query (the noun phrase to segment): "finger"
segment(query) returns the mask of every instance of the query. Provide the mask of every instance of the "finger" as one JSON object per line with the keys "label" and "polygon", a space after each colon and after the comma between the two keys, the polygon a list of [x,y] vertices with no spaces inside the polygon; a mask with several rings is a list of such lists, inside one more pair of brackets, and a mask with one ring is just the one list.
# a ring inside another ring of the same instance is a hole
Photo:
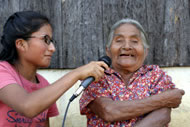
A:
{"label": "finger", "polygon": [[100,70],[97,72],[98,78],[97,80],[100,80],[104,75],[104,69],[102,70]]}
{"label": "finger", "polygon": [[181,89],[175,88],[174,91],[181,94],[182,95],[186,94],[185,93],[185,91]]}
{"label": "finger", "polygon": [[186,91],[182,90],[179,92],[183,95],[186,93],[184,92]]}
{"label": "finger", "polygon": [[101,77],[101,76],[97,74],[93,77],[95,77],[95,82],[99,81]]}
{"label": "finger", "polygon": [[97,81],[103,77],[104,75],[104,69],[101,67],[99,67],[97,68],[95,74],[96,72],[96,78],[97,76],[96,81]]}
{"label": "finger", "polygon": [[106,70],[109,68],[107,64],[105,62],[101,61],[99,61],[98,64],[100,66]]}

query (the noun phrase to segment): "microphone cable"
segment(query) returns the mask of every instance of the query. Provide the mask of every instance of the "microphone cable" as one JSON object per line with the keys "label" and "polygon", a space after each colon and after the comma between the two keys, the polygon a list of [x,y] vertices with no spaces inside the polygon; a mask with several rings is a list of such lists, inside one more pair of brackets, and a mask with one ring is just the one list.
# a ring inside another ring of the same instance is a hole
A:
{"label": "microphone cable", "polygon": [[62,127],[64,127],[65,122],[67,113],[71,102],[70,99],[67,105],[66,110],[64,116],[63,122],[62,123]]}
{"label": "microphone cable", "polygon": [[63,121],[62,123],[62,127],[64,127],[65,122],[67,114],[70,104],[77,96],[73,95],[69,100],[69,101],[66,108]]}

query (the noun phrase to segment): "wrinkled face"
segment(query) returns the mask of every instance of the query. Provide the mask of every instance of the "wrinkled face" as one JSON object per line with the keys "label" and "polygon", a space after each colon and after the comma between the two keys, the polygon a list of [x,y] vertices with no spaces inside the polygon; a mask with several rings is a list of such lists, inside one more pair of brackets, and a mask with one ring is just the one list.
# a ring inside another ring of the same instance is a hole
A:
{"label": "wrinkled face", "polygon": [[45,36],[51,38],[52,38],[52,29],[50,25],[48,24],[47,24],[43,26],[36,32],[32,33],[31,38],[29,38],[26,44],[27,44],[26,49],[24,55],[24,57],[25,61],[33,65],[33,66],[40,67],[48,67],[50,64],[51,58],[53,54],[54,51],[55,53],[55,48],[53,43],[50,43],[48,46],[47,39],[43,37]]}
{"label": "wrinkled face", "polygon": [[133,72],[137,70],[137,69],[141,67],[145,59],[147,52],[148,51],[144,51],[144,49],[141,37],[140,32],[134,25],[130,24],[122,24],[122,25],[118,27],[115,31],[114,36],[110,47],[111,48],[107,47],[106,52],[108,56],[112,59],[112,64],[113,68],[117,71],[126,71]]}

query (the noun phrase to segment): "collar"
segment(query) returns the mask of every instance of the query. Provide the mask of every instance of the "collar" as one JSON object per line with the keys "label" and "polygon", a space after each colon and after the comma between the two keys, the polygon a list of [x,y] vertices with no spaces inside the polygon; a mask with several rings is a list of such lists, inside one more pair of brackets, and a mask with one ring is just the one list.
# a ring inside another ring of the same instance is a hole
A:
{"label": "collar", "polygon": [[[137,77],[139,75],[143,75],[147,73],[147,71],[149,71],[153,70],[154,66],[155,65],[143,65],[138,69],[136,70],[132,77],[133,79],[133,77]],[[110,68],[104,72],[108,75],[112,75],[113,74],[117,76],[121,79],[121,76],[118,71],[117,73],[114,69]]]}

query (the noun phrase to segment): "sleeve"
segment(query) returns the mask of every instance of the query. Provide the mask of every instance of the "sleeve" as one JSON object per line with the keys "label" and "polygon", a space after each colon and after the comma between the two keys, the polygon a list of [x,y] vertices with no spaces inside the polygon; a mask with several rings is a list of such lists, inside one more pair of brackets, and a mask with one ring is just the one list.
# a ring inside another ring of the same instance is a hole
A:
{"label": "sleeve", "polygon": [[47,117],[50,118],[48,117],[53,117],[59,115],[58,109],[56,103],[54,103],[48,110]]}
{"label": "sleeve", "polygon": [[171,89],[175,88],[175,84],[172,82],[172,78],[168,75],[162,70],[157,66],[153,69],[153,73],[152,78],[154,78],[150,81],[152,81],[150,88],[150,94],[153,95],[158,94],[165,91],[169,89]]}
{"label": "sleeve", "polygon": [[17,83],[15,79],[11,73],[10,73],[6,67],[0,64],[0,89],[10,84],[14,84]]}
{"label": "sleeve", "polygon": [[105,78],[104,79],[99,81],[100,82],[95,82],[89,85],[89,86],[83,93],[79,101],[80,107],[80,111],[82,115],[89,113],[90,111],[87,106],[91,101],[95,100],[95,98],[102,97],[111,97],[110,94],[109,90],[108,89],[108,85]]}

